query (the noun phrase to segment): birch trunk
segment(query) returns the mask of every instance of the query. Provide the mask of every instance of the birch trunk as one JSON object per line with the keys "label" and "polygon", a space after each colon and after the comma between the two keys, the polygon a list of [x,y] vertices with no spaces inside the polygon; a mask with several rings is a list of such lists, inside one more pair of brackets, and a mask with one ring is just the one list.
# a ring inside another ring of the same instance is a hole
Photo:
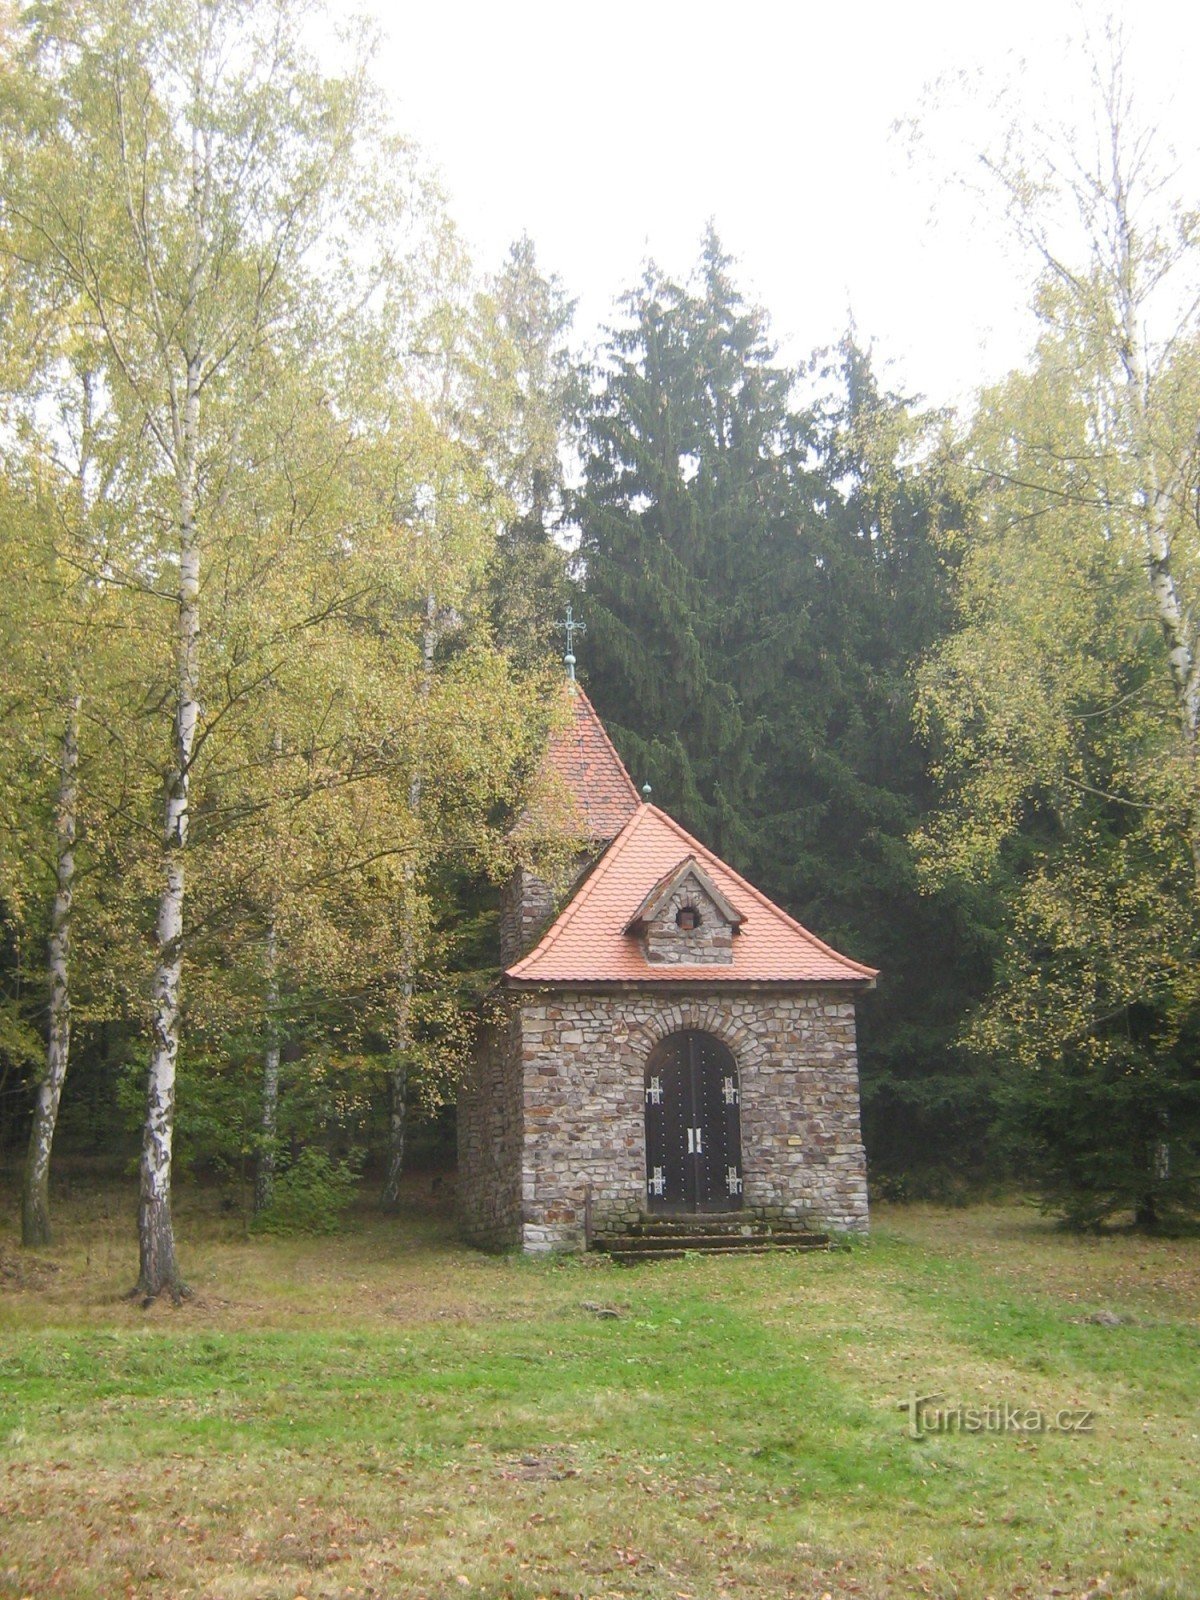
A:
{"label": "birch trunk", "polygon": [[195,502],[196,457],[199,426],[199,362],[193,357],[188,363],[179,476],[180,506],[178,629],[176,644],[176,709],[172,766],[166,776],[164,797],[163,880],[156,927],[157,958],[152,990],[152,1043],[148,1077],[147,1109],[140,1166],[139,1240],[140,1273],[135,1292],[150,1300],[166,1290],[177,1299],[186,1292],[177,1264],[171,1214],[171,1170],[184,938],[185,856],[188,835],[191,763],[199,717],[200,561]]}
{"label": "birch trunk", "polygon": [[1185,474],[1192,465],[1190,458],[1180,465],[1165,488],[1155,451],[1151,388],[1156,374],[1145,356],[1146,340],[1135,292],[1138,243],[1120,167],[1119,126],[1113,118],[1112,182],[1117,259],[1113,275],[1118,313],[1118,354],[1122,370],[1130,448],[1144,476],[1138,488],[1143,508],[1143,545],[1152,604],[1163,636],[1189,777],[1188,827],[1195,886],[1200,891],[1200,662],[1197,658],[1193,620],[1181,596],[1173,556],[1173,503],[1182,490]]}
{"label": "birch trunk", "polygon": [[[1119,354],[1130,416],[1133,452],[1146,477],[1140,491],[1144,511],[1143,544],[1151,597],[1165,646],[1179,722],[1188,782],[1188,829],[1195,891],[1200,893],[1200,662],[1197,658],[1192,620],[1180,594],[1173,559],[1172,503],[1180,491],[1186,463],[1177,470],[1169,487],[1164,488],[1154,442],[1151,409],[1152,368],[1144,357],[1146,343],[1134,293],[1136,236],[1121,175],[1118,122],[1111,115],[1113,192],[1117,226],[1118,269],[1114,277],[1119,315]],[[1151,1180],[1160,1184],[1170,1179],[1170,1140],[1164,1136],[1155,1147]],[[1155,1194],[1151,1189],[1137,1207],[1137,1225],[1152,1228],[1157,1222]],[[1160,1113],[1164,1130],[1170,1128],[1166,1109]]]}
{"label": "birch trunk", "polygon": [[[409,1057],[412,1043],[411,1008],[415,977],[416,953],[410,923],[403,938],[403,961],[397,1017],[394,1066],[391,1072],[388,1159],[380,1206],[393,1211],[399,1204],[399,1190],[404,1164],[408,1101]],[[422,679],[421,683],[422,715],[430,694],[436,645],[437,596],[431,591],[426,596],[424,609],[425,615],[422,643]],[[422,760],[419,754],[410,783],[409,798],[410,810],[415,818],[420,806],[423,784]],[[410,864],[406,874],[409,885],[413,883],[414,873]]]}
{"label": "birch trunk", "polygon": [[269,1208],[273,1200],[276,1161],[277,1121],[281,1056],[278,1013],[279,999],[277,922],[273,911],[268,920],[266,939],[266,973],[267,1039],[264,1057],[260,1121],[260,1142],[256,1164],[255,1186],[253,1210],[256,1216]]}
{"label": "birch trunk", "polygon": [[1168,495],[1155,484],[1150,492],[1146,538],[1146,557],[1152,598],[1166,647],[1189,778],[1189,835],[1195,887],[1200,891],[1200,665],[1196,660],[1187,617],[1174,576],[1168,516],[1170,504]]}
{"label": "birch trunk", "polygon": [[50,1158],[63,1084],[68,1068],[71,1027],[70,954],[78,790],[80,694],[76,691],[67,698],[55,816],[56,848],[56,884],[48,951],[50,986],[46,1072],[37,1092],[22,1194],[22,1242],[26,1247],[48,1245],[51,1241],[48,1185]]}

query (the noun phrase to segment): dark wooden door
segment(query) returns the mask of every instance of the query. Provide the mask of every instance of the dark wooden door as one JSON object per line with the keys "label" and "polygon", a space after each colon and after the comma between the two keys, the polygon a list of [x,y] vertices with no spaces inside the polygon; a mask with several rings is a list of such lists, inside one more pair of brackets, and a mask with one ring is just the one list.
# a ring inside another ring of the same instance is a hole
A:
{"label": "dark wooden door", "polygon": [[726,1211],[739,1208],[742,1202],[739,1090],[736,1062],[727,1047],[714,1036],[697,1030],[685,1030],[663,1039],[650,1054],[645,1071],[645,1116],[648,1207],[651,1211],[673,1213]]}

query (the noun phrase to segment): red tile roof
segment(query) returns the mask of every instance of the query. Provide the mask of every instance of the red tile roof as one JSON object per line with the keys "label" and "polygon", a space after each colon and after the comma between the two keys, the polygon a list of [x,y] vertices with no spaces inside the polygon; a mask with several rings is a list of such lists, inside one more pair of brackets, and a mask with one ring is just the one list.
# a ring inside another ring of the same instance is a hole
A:
{"label": "red tile roof", "polygon": [[[714,985],[734,983],[796,983],[873,985],[876,971],[837,953],[792,919],[655,806],[641,804],[535,948],[506,972],[506,979],[517,985],[663,982]],[[745,919],[733,940],[731,963],[698,965],[650,964],[638,935],[624,932],[651,889],[689,855],[694,856],[723,894]]]}
{"label": "red tile roof", "polygon": [[[570,702],[570,723],[552,733],[539,776],[565,788],[569,807],[565,825],[584,839],[595,843],[612,841],[641,807],[640,798],[593,706],[577,683],[567,685]],[[531,812],[527,811],[518,825],[519,832],[536,828],[536,800]]]}

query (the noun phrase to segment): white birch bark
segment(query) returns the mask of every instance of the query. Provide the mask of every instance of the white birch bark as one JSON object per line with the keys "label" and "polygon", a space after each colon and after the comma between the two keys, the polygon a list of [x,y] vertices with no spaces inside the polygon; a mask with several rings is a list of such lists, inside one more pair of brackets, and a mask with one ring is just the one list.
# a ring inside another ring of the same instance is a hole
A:
{"label": "white birch bark", "polygon": [[[68,668],[55,809],[55,892],[47,951],[49,987],[46,1072],[36,1094],[22,1194],[22,1242],[26,1247],[50,1244],[52,1237],[49,1206],[49,1170],[59,1108],[70,1057],[72,996],[71,987],[71,951],[79,781],[79,738],[82,701],[77,667]],[[92,374],[86,370],[80,376],[80,449],[76,479],[77,505],[81,530],[88,526],[88,480],[94,434],[94,399]],[[76,582],[70,590],[74,604],[84,605],[83,586]]]}
{"label": "white birch bark", "polygon": [[1170,496],[1154,483],[1148,493],[1145,537],[1146,557],[1151,596],[1167,650],[1167,657],[1176,703],[1189,782],[1189,833],[1195,887],[1200,891],[1200,674],[1186,614],[1174,575],[1169,521]]}
{"label": "white birch bark", "polygon": [[[1180,728],[1187,783],[1188,830],[1195,890],[1200,893],[1200,672],[1192,617],[1180,594],[1173,554],[1175,503],[1193,469],[1197,435],[1193,427],[1187,452],[1176,461],[1168,482],[1164,484],[1154,439],[1153,392],[1154,381],[1165,377],[1161,358],[1157,371],[1148,353],[1149,341],[1136,287],[1139,281],[1139,241],[1130,208],[1130,194],[1122,158],[1122,132],[1118,101],[1110,89],[1107,105],[1110,140],[1110,182],[1114,246],[1111,281],[1117,313],[1118,354],[1123,378],[1127,441],[1142,481],[1136,489],[1142,510],[1142,537],[1150,594],[1164,642]],[[1136,1211],[1137,1224],[1153,1228],[1158,1220],[1156,1188],[1169,1181],[1171,1169],[1170,1119],[1165,1107],[1159,1112],[1163,1135],[1154,1147],[1147,1191]]]}
{"label": "white birch bark", "polygon": [[1190,450],[1166,485],[1155,454],[1151,390],[1155,375],[1144,356],[1146,340],[1134,287],[1137,279],[1137,242],[1120,173],[1119,129],[1113,124],[1113,206],[1117,251],[1113,279],[1118,315],[1118,354],[1123,375],[1127,439],[1143,481],[1136,487],[1142,510],[1142,539],[1151,599],[1163,638],[1180,727],[1189,782],[1189,833],[1195,885],[1200,889],[1200,674],[1191,619],[1180,595],[1173,557],[1174,503],[1193,464]]}
{"label": "white birch bark", "polygon": [[37,1091],[22,1193],[22,1243],[26,1246],[44,1246],[51,1242],[48,1186],[50,1158],[63,1085],[68,1068],[71,1029],[70,948],[77,823],[80,695],[75,691],[67,697],[55,814],[56,856],[56,889],[53,906],[48,954],[50,985],[46,1071]]}
{"label": "white birch bark", "polygon": [[157,956],[152,988],[152,1039],[140,1173],[139,1234],[140,1274],[135,1293],[151,1299],[166,1290],[176,1298],[186,1292],[177,1265],[170,1204],[172,1153],[184,940],[185,856],[188,835],[191,763],[199,717],[200,647],[200,555],[196,517],[196,464],[200,415],[198,358],[190,357],[181,419],[178,620],[176,644],[176,713],[173,734],[173,762],[164,782],[163,877],[156,927]]}

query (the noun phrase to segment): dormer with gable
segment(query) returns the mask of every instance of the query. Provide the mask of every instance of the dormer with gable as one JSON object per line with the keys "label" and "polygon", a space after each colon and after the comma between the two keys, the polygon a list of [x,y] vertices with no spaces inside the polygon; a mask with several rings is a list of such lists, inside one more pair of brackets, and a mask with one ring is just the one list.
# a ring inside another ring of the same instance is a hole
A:
{"label": "dormer with gable", "polygon": [[[559,824],[576,851],[574,877],[563,896],[529,868],[515,875],[502,900],[502,936],[507,1020],[491,1032],[461,1089],[458,1106],[460,1215],[465,1237],[487,1248],[574,1249],[651,1217],[686,1218],[727,1211],[735,1229],[867,1228],[867,1198],[855,1040],[855,998],[875,984],[874,970],[828,947],[656,806],[643,802],[572,672],[567,718],[549,742],[543,774],[564,805]],[[526,817],[518,827],[542,827],[545,818]]]}
{"label": "dormer with gable", "polygon": [[733,943],[746,919],[717,886],[693,855],[687,855],[655,884],[630,922],[627,932],[641,941],[647,962],[687,966],[728,965],[733,961]]}

